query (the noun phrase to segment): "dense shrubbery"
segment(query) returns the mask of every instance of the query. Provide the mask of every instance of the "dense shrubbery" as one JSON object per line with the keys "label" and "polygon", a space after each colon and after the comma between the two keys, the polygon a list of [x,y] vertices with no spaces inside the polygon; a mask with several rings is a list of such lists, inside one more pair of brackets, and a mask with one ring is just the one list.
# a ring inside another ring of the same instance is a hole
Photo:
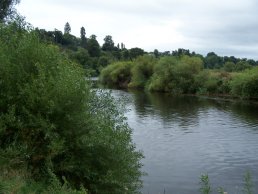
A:
{"label": "dense shrubbery", "polygon": [[149,90],[154,91],[161,91],[170,92],[174,94],[182,94],[191,93],[196,90],[194,89],[196,88],[191,87],[194,80],[194,76],[200,72],[202,70],[203,66],[201,59],[197,57],[193,57],[183,56],[182,58],[170,57],[163,57],[155,67],[155,72],[153,76],[150,81],[150,83],[148,87]]}
{"label": "dense shrubbery", "polygon": [[230,83],[231,78],[231,74],[224,72],[216,71],[204,70],[195,76],[194,84],[195,84],[197,94],[206,95],[214,95],[212,94],[219,95],[223,94],[225,95],[229,94],[230,90],[229,81]]}
{"label": "dense shrubbery", "polygon": [[223,68],[219,70],[209,70],[203,68],[203,61],[200,57],[183,55],[171,57],[172,56],[167,56],[157,59],[152,56],[145,55],[138,58],[128,65],[128,62],[119,62],[104,68],[102,72],[100,81],[105,85],[111,85],[126,88],[126,87],[137,88],[144,88],[150,91],[154,91],[167,92],[175,94],[187,94],[210,95],[231,95],[243,98],[258,98],[258,83],[258,71],[257,67],[252,67],[246,62],[239,62],[235,64],[232,62],[227,62]]}
{"label": "dense shrubbery", "polygon": [[154,65],[156,64],[157,60],[157,59],[152,56],[145,55],[145,56],[138,57],[133,63],[134,64],[132,67],[131,72],[132,76],[130,84],[127,86],[134,88],[144,88],[145,86],[145,85],[153,74],[154,70]]}
{"label": "dense shrubbery", "polygon": [[256,66],[255,68],[248,70],[245,71],[234,75],[232,80],[230,84],[232,89],[231,91],[234,96],[236,96],[244,98],[258,98],[258,69]]}
{"label": "dense shrubbery", "polygon": [[112,87],[114,86],[120,88],[126,88],[130,82],[131,80],[131,72],[132,62],[117,62],[110,65],[103,69],[100,78],[101,82],[105,85]]}
{"label": "dense shrubbery", "polygon": [[[69,188],[75,189],[86,188],[91,193],[137,193],[137,189],[141,186],[141,162],[142,154],[136,150],[131,138],[131,130],[125,122],[122,114],[114,103],[110,95],[102,92],[91,91],[83,70],[76,64],[70,62],[65,55],[61,54],[56,46],[48,45],[41,42],[36,33],[24,28],[25,24],[16,23],[9,25],[1,24],[0,29],[0,145],[0,169],[4,174],[0,176],[0,181],[8,176],[10,180],[16,176],[14,172],[26,172],[18,182],[25,185],[31,182],[39,188],[41,184],[45,185],[55,177],[58,181],[51,189],[66,182]],[[116,74],[120,76],[121,70]]]}

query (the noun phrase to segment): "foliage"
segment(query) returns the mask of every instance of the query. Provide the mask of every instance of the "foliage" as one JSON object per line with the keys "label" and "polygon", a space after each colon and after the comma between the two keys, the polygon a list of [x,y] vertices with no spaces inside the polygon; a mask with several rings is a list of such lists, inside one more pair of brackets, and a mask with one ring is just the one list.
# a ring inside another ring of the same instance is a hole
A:
{"label": "foliage", "polygon": [[83,48],[87,48],[87,43],[86,32],[84,27],[81,27],[80,34],[81,41],[81,45]]}
{"label": "foliage", "polygon": [[206,174],[204,175],[202,175],[200,179],[202,181],[200,182],[201,186],[200,190],[202,194],[210,194],[212,192],[210,183],[209,178],[210,177]]}
{"label": "foliage", "polygon": [[150,78],[153,74],[154,66],[157,62],[157,61],[154,57],[146,55],[138,57],[133,63],[133,66],[131,71],[132,75],[132,77],[129,87],[138,88],[144,88],[146,84]]}
{"label": "foliage", "polygon": [[101,52],[100,49],[100,47],[95,35],[91,35],[89,39],[88,38],[87,48],[89,53],[91,57],[99,57]]}
{"label": "foliage", "polygon": [[[170,92],[177,95],[180,94],[190,94],[213,95],[227,96],[230,95],[243,98],[258,98],[258,67],[250,67],[247,62],[238,62],[235,64],[232,62],[226,62],[225,68],[208,70],[203,68],[203,60],[198,56],[178,55],[180,56],[162,56],[158,58],[152,55],[145,55],[137,57],[132,63],[128,62],[118,62],[103,69],[101,77],[101,80],[104,85],[108,85],[114,87],[125,88],[129,87],[134,88],[144,88],[150,91]],[[247,69],[247,70],[236,73],[240,68]],[[213,53],[208,56],[215,56]]]}
{"label": "foliage", "polygon": [[129,49],[129,54],[131,59],[134,59],[138,57],[139,56],[144,55],[144,50],[140,48],[137,47]]}
{"label": "foliage", "polygon": [[5,18],[13,14],[14,10],[14,5],[18,4],[21,1],[19,0],[1,0],[0,3],[0,23],[4,21]]}
{"label": "foliage", "polygon": [[[37,33],[23,29],[16,25],[1,25],[0,32],[3,36],[0,37],[0,127],[0,153],[10,153],[10,166],[24,166],[32,180],[40,183],[51,181],[54,175],[60,182],[68,183],[70,188],[79,190],[82,186],[88,189],[90,193],[136,193],[141,185],[141,162],[142,154],[136,150],[131,138],[131,131],[124,119],[123,114],[115,104],[110,95],[104,93],[91,90],[82,70],[78,65],[71,62],[65,55],[61,54],[58,48],[41,42]],[[4,165],[7,157],[0,160],[0,168],[5,169]],[[66,191],[69,188],[65,186]]]}
{"label": "foliage", "polygon": [[228,94],[230,91],[230,86],[229,84],[231,79],[231,74],[224,72],[216,71],[212,71],[204,70],[195,76],[194,81],[195,87],[198,88],[197,93],[200,94],[209,94],[207,95],[214,94]]}
{"label": "foliage", "polygon": [[196,57],[183,56],[182,58],[172,57],[167,57],[161,58],[157,64],[154,69],[154,73],[151,79],[149,84],[148,89],[152,91],[160,91],[171,92],[175,94],[180,94],[193,93],[191,92],[195,90],[195,88],[188,87],[191,86],[194,80],[194,75],[198,74],[202,69],[203,67],[202,61],[200,58]]}
{"label": "foliage", "polygon": [[[202,174],[200,178],[200,186],[201,184],[200,190],[201,194],[208,194],[212,193],[212,190],[208,174]],[[243,193],[246,194],[253,194],[253,183],[252,179],[251,174],[248,170],[244,177],[244,182]],[[226,194],[226,193],[222,187],[219,187],[217,190],[218,193],[221,194]]]}
{"label": "foliage", "polygon": [[223,69],[227,72],[233,72],[235,69],[235,65],[236,67],[235,63],[231,62],[226,62],[223,67]]}
{"label": "foliage", "polygon": [[103,51],[113,51],[115,47],[114,48],[114,43],[112,39],[112,36],[108,35],[104,38],[104,43],[102,47]]}
{"label": "foliage", "polygon": [[252,66],[246,61],[240,61],[236,63],[235,67],[235,71],[242,71],[248,69],[250,69]]}
{"label": "foliage", "polygon": [[101,71],[100,80],[100,82],[104,84],[105,85],[113,87],[115,86],[121,88],[126,88],[130,82],[131,80],[131,72],[132,62],[115,62],[105,68]]}
{"label": "foliage", "polygon": [[255,67],[255,68],[248,70],[245,71],[234,75],[231,82],[230,83],[231,89],[232,87],[231,92],[234,96],[238,96],[242,98],[258,98],[258,67]]}
{"label": "foliage", "polygon": [[218,56],[218,55],[213,52],[211,52],[207,54],[207,57],[206,55],[204,62],[205,60],[205,67],[209,69],[219,68],[221,67],[223,63],[222,58]]}
{"label": "foliage", "polygon": [[67,21],[64,27],[64,34],[70,34],[71,30],[71,27],[69,23]]}

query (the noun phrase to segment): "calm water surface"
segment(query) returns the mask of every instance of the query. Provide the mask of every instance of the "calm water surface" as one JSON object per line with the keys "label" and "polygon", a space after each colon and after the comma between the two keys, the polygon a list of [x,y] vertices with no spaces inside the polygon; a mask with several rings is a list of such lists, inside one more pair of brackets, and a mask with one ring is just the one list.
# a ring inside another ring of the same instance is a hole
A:
{"label": "calm water surface", "polygon": [[133,139],[136,144],[138,149],[142,150],[145,156],[143,170],[149,174],[143,178],[144,186],[141,193],[148,194],[156,194],[160,193],[173,194],[193,194],[198,193],[200,175],[204,173],[208,173],[215,192],[217,187],[221,186],[230,194],[238,194],[242,193],[243,179],[244,174],[249,170],[252,174],[255,185],[256,193],[258,193],[258,106],[253,104],[193,97],[173,97],[167,94],[151,94],[138,91],[133,91],[129,92],[118,90],[113,90],[112,95],[116,98],[126,99],[126,105],[129,110],[126,114],[130,126],[133,130]]}

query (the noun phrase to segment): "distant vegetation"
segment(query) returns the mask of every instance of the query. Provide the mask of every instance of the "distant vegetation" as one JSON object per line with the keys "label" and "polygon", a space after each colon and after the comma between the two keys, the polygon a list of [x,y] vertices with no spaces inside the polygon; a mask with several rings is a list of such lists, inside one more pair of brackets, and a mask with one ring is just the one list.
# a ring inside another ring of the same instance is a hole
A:
{"label": "distant vegetation", "polygon": [[253,63],[245,59],[240,60],[236,63],[232,62],[232,58],[228,58],[226,62],[221,64],[217,69],[215,64],[212,69],[210,69],[206,59],[196,55],[189,55],[185,54],[174,56],[163,56],[158,58],[153,55],[148,54],[148,55],[141,56],[130,62],[116,62],[103,69],[100,76],[101,83],[110,87],[129,88],[141,88],[149,91],[168,92],[176,95],[183,94],[211,95],[222,96],[230,96],[244,98],[258,98],[258,67],[256,66],[256,62]]}

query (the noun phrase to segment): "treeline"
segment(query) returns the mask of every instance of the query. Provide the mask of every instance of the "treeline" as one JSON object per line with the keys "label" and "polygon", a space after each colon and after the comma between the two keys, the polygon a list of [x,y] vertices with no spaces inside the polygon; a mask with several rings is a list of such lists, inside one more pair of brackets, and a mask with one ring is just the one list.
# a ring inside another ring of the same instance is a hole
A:
{"label": "treeline", "polygon": [[[142,174],[141,163],[142,153],[136,150],[131,138],[131,130],[125,121],[123,114],[123,107],[119,107],[108,93],[91,90],[91,86],[85,78],[85,73],[81,66],[70,60],[66,53],[60,51],[59,47],[43,40],[35,30],[29,26],[22,18],[18,18],[0,22],[0,157],[0,193],[29,193],[92,194],[106,194],[137,193],[142,184],[141,178]],[[1,1],[0,5],[5,2],[12,6],[12,1]]]}
{"label": "treeline", "polygon": [[56,29],[53,31],[48,31],[41,29],[36,28],[35,30],[39,35],[40,38],[44,40],[60,46],[64,52],[66,52],[71,60],[73,60],[78,63],[92,76],[99,75],[101,69],[105,67],[109,64],[116,61],[125,60],[132,60],[139,56],[145,54],[144,50],[136,47],[135,48],[127,49],[124,43],[118,43],[116,46],[112,38],[112,36],[108,35],[104,38],[104,42],[101,47],[97,40],[97,36],[93,34],[86,38],[86,31],[84,27],[81,27],[80,32],[80,38],[77,37],[71,34],[71,25],[67,22],[64,27],[64,33],[61,31]]}
{"label": "treeline", "polygon": [[41,29],[36,28],[35,30],[43,40],[59,45],[68,55],[71,59],[80,64],[92,76],[96,76],[100,74],[101,70],[108,65],[115,62],[120,61],[132,61],[139,56],[146,54],[152,55],[158,58],[166,56],[175,56],[177,57],[185,55],[188,56],[195,56],[201,58],[203,62],[204,68],[209,69],[219,69],[224,68],[226,72],[241,71],[250,67],[258,65],[258,61],[252,59],[242,58],[244,59],[237,58],[233,56],[218,56],[215,52],[210,52],[205,56],[198,54],[187,49],[180,48],[176,50],[172,51],[168,51],[160,52],[156,49],[152,52],[147,52],[142,49],[137,47],[128,49],[126,48],[124,43],[115,44],[113,40],[111,35],[107,35],[104,39],[103,45],[100,45],[97,40],[97,36],[93,34],[88,37],[86,35],[86,31],[84,27],[81,27],[80,32],[80,36],[79,38],[71,34],[71,25],[67,22],[64,27],[64,33],[61,31],[56,29],[53,31],[48,31]]}
{"label": "treeline", "polygon": [[226,64],[230,63],[235,68],[228,69],[228,67],[224,65],[219,69],[209,69],[205,68],[205,62],[203,58],[199,56],[190,56],[186,55],[174,56],[168,56],[157,58],[152,55],[143,55],[132,61],[118,62],[112,64],[103,69],[100,76],[101,83],[110,87],[127,88],[138,88],[145,89],[149,91],[168,92],[178,95],[179,94],[215,95],[222,96],[231,96],[243,98],[258,98],[258,67],[253,66],[242,61],[237,62],[237,64],[230,62],[226,62]]}

